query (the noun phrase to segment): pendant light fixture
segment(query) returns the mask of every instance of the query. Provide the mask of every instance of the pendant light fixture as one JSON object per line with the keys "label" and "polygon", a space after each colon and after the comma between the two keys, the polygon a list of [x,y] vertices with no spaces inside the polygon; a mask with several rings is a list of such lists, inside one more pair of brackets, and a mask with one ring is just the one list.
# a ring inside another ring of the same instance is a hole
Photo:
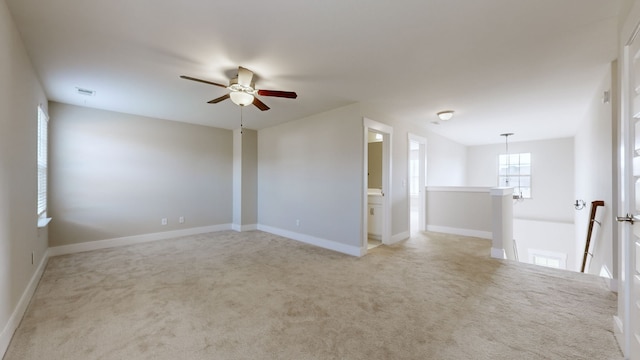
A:
{"label": "pendant light fixture", "polygon": [[505,137],[505,145],[506,167],[505,185],[509,188],[510,177],[509,179],[510,160],[508,144],[508,137],[514,135],[514,133],[503,133],[499,135]]}
{"label": "pendant light fixture", "polygon": [[[506,187],[512,187],[510,183],[510,169],[511,165],[510,163],[511,157],[509,153],[508,137],[514,135],[514,133],[504,133],[499,135],[505,137],[505,146],[506,166],[505,183]],[[517,186],[520,193],[513,193],[513,199],[517,201],[521,201],[524,199],[521,191],[520,190],[520,181],[519,183],[520,178],[518,176],[518,182]]]}

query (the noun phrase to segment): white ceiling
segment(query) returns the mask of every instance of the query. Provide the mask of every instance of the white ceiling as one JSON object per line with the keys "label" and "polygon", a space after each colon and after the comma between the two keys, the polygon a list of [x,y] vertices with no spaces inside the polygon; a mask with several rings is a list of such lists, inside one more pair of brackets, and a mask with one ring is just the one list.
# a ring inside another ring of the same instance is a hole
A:
{"label": "white ceiling", "polygon": [[[229,100],[213,105],[205,102],[225,94],[225,89],[178,78],[182,74],[226,84],[240,65],[256,72],[258,88],[298,92],[298,100],[264,97],[260,98],[272,109],[263,113],[253,106],[243,110],[244,125],[255,130],[357,102],[370,103],[393,118],[406,120],[467,145],[501,143],[500,133],[516,132],[510,140],[519,141],[573,136],[617,52],[617,19],[621,0],[334,0],[312,1],[278,0],[263,1],[161,0],[6,0],[50,100],[78,105],[231,129],[239,127],[240,109]],[[436,112],[446,109],[457,111],[452,121],[435,126]],[[76,87],[97,91],[93,98],[77,94]]]}

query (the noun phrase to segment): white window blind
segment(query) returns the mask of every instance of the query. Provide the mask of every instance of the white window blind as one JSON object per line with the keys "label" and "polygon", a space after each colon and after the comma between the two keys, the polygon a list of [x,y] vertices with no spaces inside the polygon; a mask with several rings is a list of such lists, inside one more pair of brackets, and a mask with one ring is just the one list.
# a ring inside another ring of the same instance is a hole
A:
{"label": "white window blind", "polygon": [[37,178],[37,212],[39,216],[45,215],[47,208],[47,162],[48,154],[47,156],[48,138],[48,118],[41,106],[38,106],[38,123],[37,146]]}

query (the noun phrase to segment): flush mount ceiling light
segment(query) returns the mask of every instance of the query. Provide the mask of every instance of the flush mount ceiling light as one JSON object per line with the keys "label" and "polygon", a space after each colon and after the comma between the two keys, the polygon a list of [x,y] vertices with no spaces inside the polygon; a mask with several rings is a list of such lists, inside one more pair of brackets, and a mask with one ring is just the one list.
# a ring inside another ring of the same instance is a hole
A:
{"label": "flush mount ceiling light", "polygon": [[441,111],[437,113],[438,118],[443,121],[447,121],[449,120],[453,117],[454,111],[452,110],[444,110],[446,111]]}

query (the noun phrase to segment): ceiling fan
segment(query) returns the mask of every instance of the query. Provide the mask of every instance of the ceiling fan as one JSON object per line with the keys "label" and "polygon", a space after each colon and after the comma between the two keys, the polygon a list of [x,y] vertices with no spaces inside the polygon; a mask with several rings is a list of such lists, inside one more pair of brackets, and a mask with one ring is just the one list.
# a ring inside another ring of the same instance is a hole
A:
{"label": "ceiling fan", "polygon": [[286,91],[270,90],[256,89],[255,84],[253,79],[254,75],[252,71],[240,66],[236,77],[231,79],[228,86],[222,84],[183,75],[179,78],[195,81],[220,87],[227,88],[231,92],[218,98],[208,101],[208,103],[214,104],[230,98],[236,104],[240,106],[246,106],[252,104],[261,110],[265,111],[270,109],[267,105],[257,98],[255,95],[288,98],[295,99],[298,95],[294,92]]}

